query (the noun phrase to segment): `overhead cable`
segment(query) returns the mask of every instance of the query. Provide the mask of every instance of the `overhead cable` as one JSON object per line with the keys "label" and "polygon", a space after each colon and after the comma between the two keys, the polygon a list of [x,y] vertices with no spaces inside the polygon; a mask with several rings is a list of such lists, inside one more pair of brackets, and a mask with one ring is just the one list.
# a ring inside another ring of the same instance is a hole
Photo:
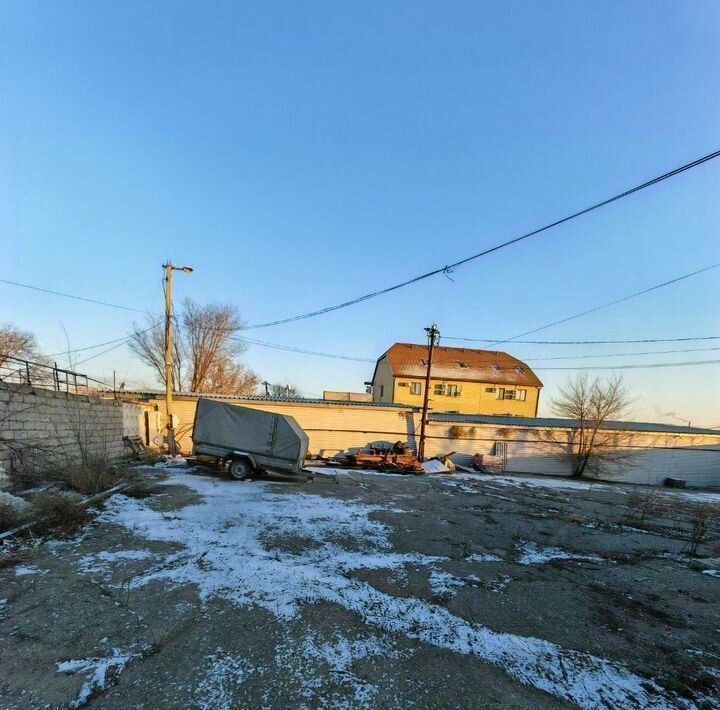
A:
{"label": "overhead cable", "polygon": [[356,298],[313,311],[263,323],[249,325],[244,329],[256,329],[274,326],[314,317],[345,308],[396,290],[442,273],[448,274],[460,267],[472,261],[532,237],[638,192],[714,159],[720,156],[720,151],[715,151],[704,156],[599,202],[526,233],[454,262],[450,263],[391,286],[365,294]]}

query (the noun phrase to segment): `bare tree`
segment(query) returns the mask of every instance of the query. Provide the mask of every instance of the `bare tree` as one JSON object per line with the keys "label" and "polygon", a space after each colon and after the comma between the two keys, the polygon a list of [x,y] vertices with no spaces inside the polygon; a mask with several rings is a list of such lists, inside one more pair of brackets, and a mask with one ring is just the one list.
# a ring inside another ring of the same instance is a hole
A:
{"label": "bare tree", "polygon": [[[164,327],[149,315],[146,319],[146,328],[141,328],[135,323],[133,327],[134,332],[128,344],[130,348],[143,362],[153,368],[160,382],[165,383],[165,363],[164,359],[165,345],[165,336]],[[183,387],[183,367],[184,363],[183,354],[180,347],[180,339],[176,337],[174,345],[174,383],[176,389]]]}
{"label": "bare tree", "polygon": [[628,389],[621,376],[613,376],[605,380],[598,378],[591,379],[586,373],[581,373],[571,379],[559,389],[559,394],[551,401],[552,409],[557,415],[575,420],[575,427],[571,442],[574,475],[581,478],[588,468],[602,469],[603,463],[623,455],[620,451],[623,441],[623,435],[609,428],[607,423],[627,416],[631,401]]}
{"label": "bare tree", "polygon": [[269,393],[271,397],[294,399],[300,398],[302,396],[300,391],[296,386],[285,383],[285,385],[277,384],[271,384],[269,388]]}
{"label": "bare tree", "polygon": [[[174,369],[175,388],[207,393],[241,395],[254,393],[260,379],[238,360],[247,347],[232,336],[243,327],[242,321],[236,308],[228,304],[211,304],[202,306],[187,298],[183,303],[180,315],[176,322]],[[153,368],[161,382],[165,382],[164,354],[165,344],[164,327],[149,319],[149,327],[143,330],[136,325],[129,345],[138,357]]]}
{"label": "bare tree", "polygon": [[217,357],[209,369],[206,375],[203,387],[200,391],[208,393],[243,395],[250,395],[256,392],[259,382],[259,377],[243,364],[224,357]]}
{"label": "bare tree", "polygon": [[40,359],[36,338],[34,334],[30,332],[22,330],[9,323],[0,324],[0,366],[4,365],[8,357],[13,357],[28,360]]}

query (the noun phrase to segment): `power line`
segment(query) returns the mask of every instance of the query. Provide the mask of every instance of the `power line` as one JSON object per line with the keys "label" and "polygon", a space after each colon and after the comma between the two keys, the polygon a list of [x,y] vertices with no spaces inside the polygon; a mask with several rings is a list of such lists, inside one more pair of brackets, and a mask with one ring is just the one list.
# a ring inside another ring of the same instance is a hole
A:
{"label": "power line", "polygon": [[645,369],[688,366],[695,366],[715,364],[720,364],[720,360],[707,360],[703,361],[669,362],[646,364],[615,365],[601,366],[565,367],[545,367],[533,368],[533,370],[564,370],[568,371],[587,370],[604,370],[627,369]]}
{"label": "power line", "polygon": [[108,345],[120,342],[124,342],[127,341],[129,336],[123,336],[123,337],[89,346],[78,348],[69,349],[60,352],[48,354],[47,357],[53,357],[92,350]]}
{"label": "power line", "polygon": [[327,358],[370,363],[375,363],[376,359],[366,358],[362,358],[337,354],[308,350],[292,346],[287,346],[269,342],[241,337],[235,337],[230,339],[258,346],[309,355]]}
{"label": "power line", "polygon": [[719,267],[720,262],[695,271],[652,286],[624,297],[617,299],[541,326],[524,332],[504,340],[495,341],[490,344],[495,345],[510,342],[525,336],[569,321],[598,311],[611,306],[624,302],[683,280]]}
{"label": "power line", "polygon": [[[664,367],[701,365],[719,363],[720,360],[705,360],[707,361],[670,362],[643,364],[616,365],[600,366],[554,367],[533,367],[533,370],[579,370],[602,369],[638,369]],[[231,339],[255,345],[308,355],[336,359],[370,363],[375,363],[377,359],[363,358],[310,350],[252,339],[239,337]],[[600,357],[628,356],[695,352],[713,350],[719,350],[720,348],[702,348],[698,349],[685,349],[647,352],[573,356],[553,358],[523,358],[530,362],[542,360],[568,359]]]}
{"label": "power line", "polygon": [[105,354],[122,346],[127,343],[131,340],[133,336],[128,336],[125,340],[109,348],[77,362],[75,363],[75,367],[82,364],[101,356]]}
{"label": "power line", "polygon": [[[697,337],[668,338],[660,339],[639,339],[617,340],[587,340],[565,341],[549,341],[525,340],[513,339],[513,343],[549,345],[573,345],[596,344],[626,344],[649,343],[682,342],[712,340],[719,340],[720,336],[701,336]],[[487,339],[460,337],[443,336],[443,340],[452,340],[470,342],[493,343],[506,342],[495,339]]]}
{"label": "power line", "polygon": [[611,353],[580,355],[574,355],[550,357],[526,357],[522,359],[532,362],[556,360],[568,360],[598,358],[636,356],[663,354],[696,352],[713,351],[720,350],[720,347],[712,347],[708,348],[676,349],[658,351],[650,351],[626,353]]}
{"label": "power line", "polygon": [[[132,335],[123,337],[84,347],[71,349],[55,353],[49,354],[45,357],[53,357],[92,350],[108,345],[118,343],[117,347],[131,340],[136,334],[135,332]],[[159,321],[144,330],[138,331],[137,334],[143,334],[159,326],[160,322]],[[110,348],[103,352],[107,352],[115,348]],[[80,362],[84,362],[93,358],[88,358]],[[104,353],[100,353],[92,357],[96,357]]]}
{"label": "power line", "polygon": [[72,299],[91,303],[128,311],[143,313],[147,312],[140,309],[98,300],[79,296],[44,288],[3,279],[0,279],[0,283],[11,285],[50,294]]}
{"label": "power line", "polygon": [[[393,291],[442,273],[448,274],[455,269],[477,259],[534,236],[624,198],[712,160],[720,156],[720,151],[715,151],[704,156],[595,204],[529,232],[457,261],[435,269],[395,285],[363,295],[357,298],[311,312],[269,322],[245,326],[244,330],[263,328],[310,318],[347,307]],[[0,279],[2,283],[72,299],[124,310],[146,314],[144,310],[48,289],[5,279]]]}
{"label": "power line", "polygon": [[269,327],[314,317],[354,305],[367,300],[377,297],[442,273],[448,274],[455,269],[477,259],[534,236],[619,200],[700,165],[720,156],[720,151],[715,151],[700,158],[595,204],[546,225],[445,266],[437,268],[415,277],[389,287],[368,293],[354,299],[306,313],[264,323],[249,325],[245,329],[255,329]]}

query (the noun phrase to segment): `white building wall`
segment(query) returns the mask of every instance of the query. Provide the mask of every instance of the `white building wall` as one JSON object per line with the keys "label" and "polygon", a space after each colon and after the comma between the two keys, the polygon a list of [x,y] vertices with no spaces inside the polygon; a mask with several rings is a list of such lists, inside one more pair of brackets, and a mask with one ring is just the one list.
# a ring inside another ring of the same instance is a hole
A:
{"label": "white building wall", "polygon": [[689,450],[650,450],[635,452],[628,452],[628,456],[608,465],[598,477],[604,480],[652,485],[662,485],[666,478],[677,478],[687,481],[687,485],[693,487],[709,487],[720,486],[720,451],[711,450],[719,447],[710,445]]}

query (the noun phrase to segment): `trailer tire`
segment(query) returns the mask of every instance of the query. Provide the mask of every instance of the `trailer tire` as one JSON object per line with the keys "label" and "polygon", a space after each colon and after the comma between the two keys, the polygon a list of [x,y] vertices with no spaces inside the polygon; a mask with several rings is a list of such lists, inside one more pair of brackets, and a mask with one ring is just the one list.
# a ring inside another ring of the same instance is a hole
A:
{"label": "trailer tire", "polygon": [[236,480],[245,480],[252,475],[254,470],[250,462],[244,458],[236,458],[229,461],[228,471],[231,477]]}

